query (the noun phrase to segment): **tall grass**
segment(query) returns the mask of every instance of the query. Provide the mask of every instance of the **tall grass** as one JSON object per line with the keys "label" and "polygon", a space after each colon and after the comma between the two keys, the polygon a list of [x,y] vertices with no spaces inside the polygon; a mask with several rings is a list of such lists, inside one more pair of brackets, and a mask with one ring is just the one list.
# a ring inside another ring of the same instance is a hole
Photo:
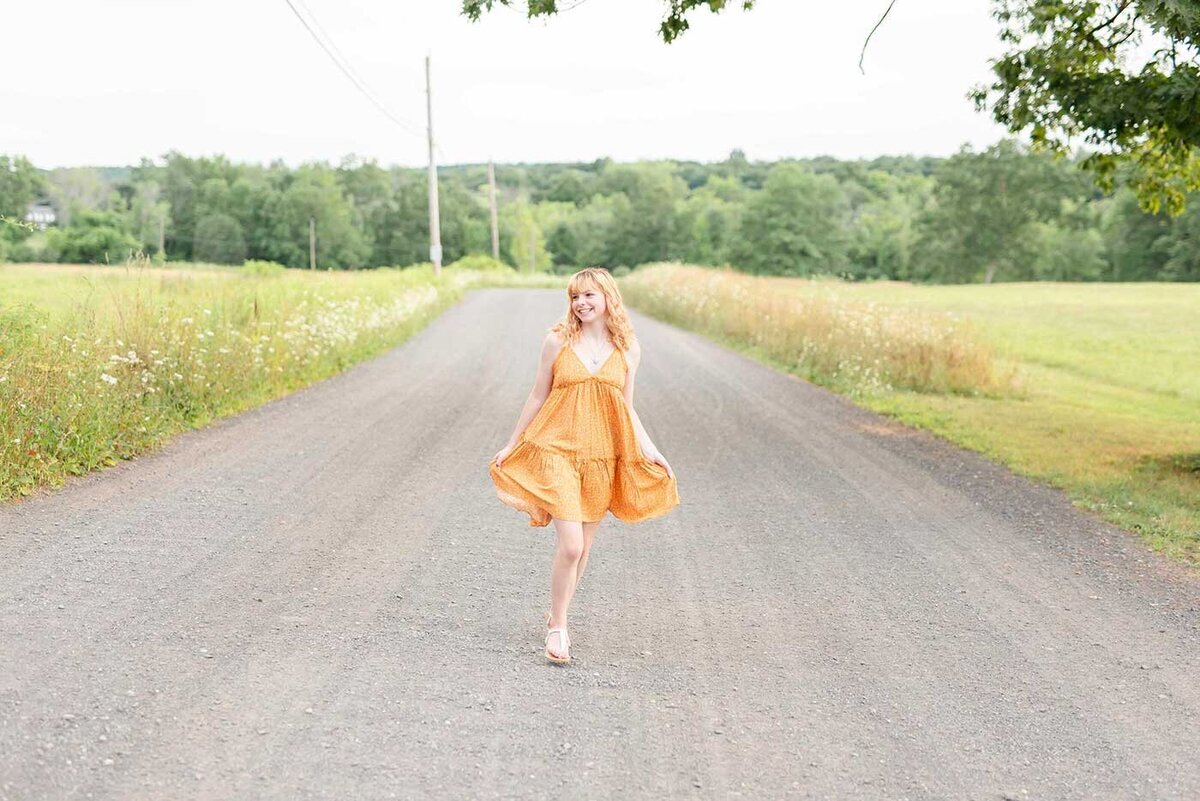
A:
{"label": "tall grass", "polygon": [[1200,373],[1191,367],[1200,362],[1200,286],[1185,284],[1005,284],[986,286],[922,286],[893,282],[861,282],[751,276],[724,270],[658,264],[621,279],[622,292],[639,309],[738,348],[767,363],[797,373],[855,398],[860,405],[898,418],[991,457],[1020,473],[1063,489],[1076,504],[1138,534],[1155,550],[1200,567],[1200,430]]}
{"label": "tall grass", "polygon": [[7,267],[0,286],[39,287],[32,295],[44,301],[0,304],[0,500],[18,496],[150,448],[176,432],[251,407],[328,376],[403,341],[473,286],[510,281],[468,270],[446,270],[438,280],[428,266],[343,273],[255,270],[173,270],[104,268],[69,272],[20,272]]}
{"label": "tall grass", "polygon": [[[991,347],[975,334],[966,322],[948,313],[896,307],[837,296],[829,282],[788,279],[786,284],[725,269],[702,268],[675,264],[647,265],[621,280],[622,293],[633,304],[653,316],[740,347],[748,347],[806,378],[856,396],[900,389],[931,393],[996,394],[1012,386],[1013,372],[998,365]],[[798,282],[806,285],[803,292],[794,291]]]}

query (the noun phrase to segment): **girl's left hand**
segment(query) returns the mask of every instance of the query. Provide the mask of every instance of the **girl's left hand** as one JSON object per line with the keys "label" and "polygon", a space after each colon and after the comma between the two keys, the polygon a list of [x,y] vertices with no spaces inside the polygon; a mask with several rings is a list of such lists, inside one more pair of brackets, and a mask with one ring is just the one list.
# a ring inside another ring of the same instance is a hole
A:
{"label": "girl's left hand", "polygon": [[666,459],[661,455],[663,454],[656,452],[648,456],[649,460],[660,465],[667,471],[669,476],[673,478],[674,476],[673,471]]}

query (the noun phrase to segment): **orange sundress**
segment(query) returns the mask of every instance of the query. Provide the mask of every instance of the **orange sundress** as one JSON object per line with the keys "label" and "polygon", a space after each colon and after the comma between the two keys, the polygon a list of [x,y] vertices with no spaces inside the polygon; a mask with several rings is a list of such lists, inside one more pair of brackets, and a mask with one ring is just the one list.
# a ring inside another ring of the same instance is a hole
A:
{"label": "orange sundress", "polygon": [[643,456],[623,393],[627,369],[624,352],[616,347],[599,370],[591,374],[569,344],[565,344],[554,359],[551,391],[542,407],[518,438],[518,443],[498,468],[492,459],[488,468],[501,502],[530,515],[530,527],[547,526],[553,519],[588,522],[600,521],[608,511],[623,522],[632,523],[663,515],[680,503],[676,481],[664,468]]}

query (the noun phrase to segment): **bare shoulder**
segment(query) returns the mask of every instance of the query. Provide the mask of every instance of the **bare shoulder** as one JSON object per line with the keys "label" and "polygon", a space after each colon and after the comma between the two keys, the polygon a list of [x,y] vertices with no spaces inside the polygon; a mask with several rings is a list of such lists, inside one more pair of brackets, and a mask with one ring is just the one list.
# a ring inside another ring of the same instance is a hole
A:
{"label": "bare shoulder", "polygon": [[642,354],[642,350],[640,340],[635,337],[630,339],[627,350],[626,351],[630,361],[636,364],[639,362]]}
{"label": "bare shoulder", "polygon": [[565,343],[565,336],[558,331],[551,329],[545,335],[542,345],[542,356],[554,357]]}

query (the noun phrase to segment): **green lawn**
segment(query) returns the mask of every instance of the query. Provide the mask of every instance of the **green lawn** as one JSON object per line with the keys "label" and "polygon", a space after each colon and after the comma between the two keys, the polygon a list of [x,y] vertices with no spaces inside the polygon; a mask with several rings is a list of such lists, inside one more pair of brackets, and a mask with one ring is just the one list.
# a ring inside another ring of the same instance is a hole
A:
{"label": "green lawn", "polygon": [[1200,284],[1015,284],[988,286],[918,287],[892,284],[851,286],[841,290],[887,302],[951,311],[968,317],[1005,358],[1019,365],[1020,394],[998,399],[914,395],[908,392],[870,399],[868,405],[934,431],[1004,462],[1019,472],[1061,486],[1080,505],[1142,535],[1152,547],[1197,565],[1200,557]]}

